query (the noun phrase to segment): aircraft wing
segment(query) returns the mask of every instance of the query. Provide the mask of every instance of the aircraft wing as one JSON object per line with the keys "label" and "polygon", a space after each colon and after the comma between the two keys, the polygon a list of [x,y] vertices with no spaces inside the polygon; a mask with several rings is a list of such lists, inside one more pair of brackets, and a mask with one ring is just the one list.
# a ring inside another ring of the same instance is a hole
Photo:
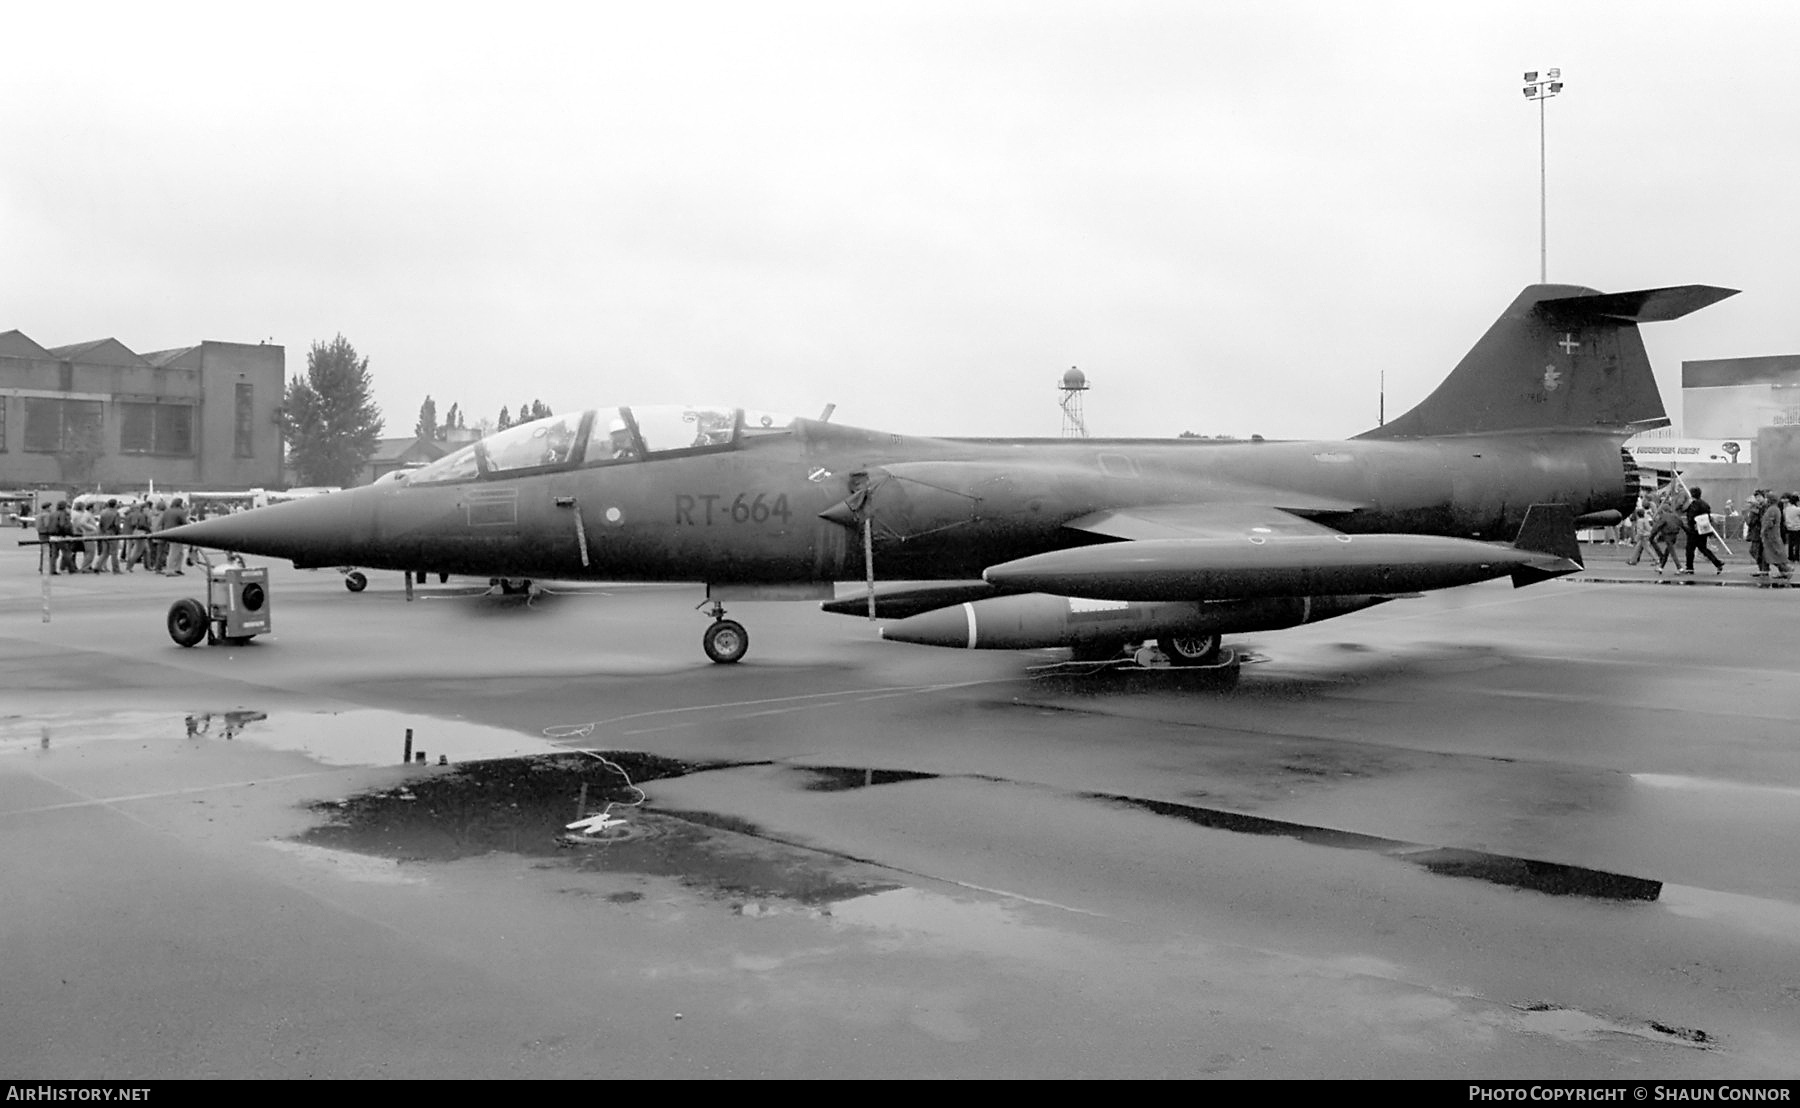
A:
{"label": "aircraft wing", "polygon": [[1306,507],[1276,507],[1273,503],[1227,502],[1159,505],[1103,510],[1067,522],[1065,527],[1111,538],[1133,541],[1173,539],[1240,539],[1252,536],[1281,535],[1335,535],[1337,531],[1295,513],[1339,514],[1353,511],[1361,505],[1346,501],[1324,501],[1310,497]]}
{"label": "aircraft wing", "polygon": [[1239,504],[1210,504],[1104,511],[1070,522],[1077,529],[1128,539],[1035,554],[988,568],[982,579],[1003,590],[1132,602],[1355,595],[1389,595],[1449,587],[1510,575],[1517,586],[1580,570],[1571,509],[1566,505],[1533,505],[1515,543],[1507,545],[1458,538],[1411,534],[1347,534],[1273,508]]}

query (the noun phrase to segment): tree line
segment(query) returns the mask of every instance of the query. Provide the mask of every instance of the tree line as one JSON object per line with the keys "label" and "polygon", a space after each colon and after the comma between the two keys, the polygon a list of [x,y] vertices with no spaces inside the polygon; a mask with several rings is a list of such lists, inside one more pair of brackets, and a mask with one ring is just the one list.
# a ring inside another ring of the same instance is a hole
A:
{"label": "tree line", "polygon": [[[467,430],[466,417],[457,403],[452,403],[442,421],[438,421],[436,401],[428,393],[421,405],[413,431],[415,437],[442,442],[447,439],[451,430]],[[501,407],[497,421],[478,420],[476,426],[479,437],[520,424],[554,415],[552,408],[535,398],[529,405],[520,404],[518,418],[513,417],[508,406]]]}
{"label": "tree line", "polygon": [[[369,361],[340,333],[329,343],[315,341],[308,351],[306,372],[287,381],[281,416],[288,460],[304,485],[350,486],[378,449],[385,420],[373,397]],[[436,441],[445,441],[452,430],[467,430],[466,415],[457,403],[452,403],[440,422],[435,398],[428,394],[422,403],[413,430],[415,437]],[[554,414],[542,401],[535,399],[513,411],[503,405],[496,420],[479,419],[475,425],[479,436]]]}

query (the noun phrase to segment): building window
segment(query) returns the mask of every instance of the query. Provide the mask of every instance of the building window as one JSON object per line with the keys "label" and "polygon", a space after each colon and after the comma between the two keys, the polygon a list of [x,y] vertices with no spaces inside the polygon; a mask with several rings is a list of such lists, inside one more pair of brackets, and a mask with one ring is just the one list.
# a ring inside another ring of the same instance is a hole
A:
{"label": "building window", "polygon": [[102,439],[103,415],[101,402],[34,398],[26,398],[24,448],[28,452],[49,453],[100,453],[103,447]]}
{"label": "building window", "polygon": [[187,405],[130,402],[121,402],[118,406],[120,414],[120,449],[122,453],[134,453],[185,456],[193,455],[193,407]]}
{"label": "building window", "polygon": [[249,458],[254,456],[254,449],[252,429],[253,425],[253,384],[239,383],[236,387],[235,432],[235,453],[237,457]]}

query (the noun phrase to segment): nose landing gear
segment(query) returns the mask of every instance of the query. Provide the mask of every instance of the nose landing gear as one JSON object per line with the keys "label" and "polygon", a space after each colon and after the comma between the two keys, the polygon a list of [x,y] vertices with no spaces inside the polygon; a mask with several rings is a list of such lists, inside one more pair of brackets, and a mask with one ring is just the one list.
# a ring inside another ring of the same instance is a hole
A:
{"label": "nose landing gear", "polygon": [[724,618],[725,610],[722,603],[715,599],[701,603],[697,608],[707,608],[713,621],[703,635],[702,647],[709,659],[718,664],[735,664],[747,653],[749,642],[747,630],[739,623]]}

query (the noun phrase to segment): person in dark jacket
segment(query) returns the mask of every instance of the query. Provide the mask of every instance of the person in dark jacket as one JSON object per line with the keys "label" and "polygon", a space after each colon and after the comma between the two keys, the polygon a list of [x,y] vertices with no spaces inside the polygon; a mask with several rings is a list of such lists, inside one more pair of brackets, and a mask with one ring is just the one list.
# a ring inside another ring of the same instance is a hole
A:
{"label": "person in dark jacket", "polygon": [[1678,573],[1690,575],[1694,572],[1693,566],[1694,556],[1697,549],[1715,566],[1716,572],[1722,574],[1724,569],[1723,564],[1711,551],[1709,544],[1716,531],[1712,518],[1710,505],[1702,498],[1700,486],[1689,488],[1690,499],[1684,513],[1686,520],[1686,567]]}
{"label": "person in dark jacket", "polygon": [[43,505],[38,508],[35,522],[40,542],[40,573],[56,575],[60,572],[58,566],[60,553],[58,545],[48,541],[52,537],[55,520],[54,505]]}
{"label": "person in dark jacket", "polygon": [[1779,577],[1784,583],[1792,579],[1792,570],[1787,558],[1786,545],[1782,533],[1783,519],[1781,502],[1771,495],[1765,497],[1761,518],[1758,523],[1765,559],[1775,577]]}
{"label": "person in dark jacket", "polygon": [[1768,502],[1766,489],[1755,489],[1746,501],[1744,509],[1744,526],[1743,536],[1748,545],[1749,556],[1757,564],[1752,576],[1768,576],[1769,564],[1765,557],[1761,524],[1762,513]]}
{"label": "person in dark jacket", "polygon": [[[56,507],[52,525],[52,535],[59,538],[68,538],[77,535],[68,501],[59,501]],[[78,572],[78,556],[81,544],[73,542],[63,542],[58,544],[62,572],[72,574]]]}
{"label": "person in dark jacket", "polygon": [[126,565],[127,572],[134,572],[137,565],[142,563],[148,571],[150,567],[151,543],[147,536],[153,531],[148,504],[136,501],[127,513],[125,526],[131,536]]}
{"label": "person in dark jacket", "polygon": [[1665,492],[1654,499],[1649,509],[1652,518],[1648,538],[1648,545],[1657,557],[1656,571],[1660,575],[1677,552],[1677,542],[1684,535],[1686,522],[1677,504],[1673,492]]}
{"label": "person in dark jacket", "polygon": [[113,575],[122,573],[119,561],[120,536],[123,530],[123,518],[116,499],[109,499],[99,514],[98,519],[100,537],[99,546],[99,557],[96,564],[95,573],[105,572],[109,565]]}
{"label": "person in dark jacket", "polygon": [[[189,520],[181,498],[175,498],[161,516],[158,523],[158,531],[164,531],[186,524]],[[181,543],[168,542],[166,546],[161,575],[184,575],[182,567],[185,548]]]}

